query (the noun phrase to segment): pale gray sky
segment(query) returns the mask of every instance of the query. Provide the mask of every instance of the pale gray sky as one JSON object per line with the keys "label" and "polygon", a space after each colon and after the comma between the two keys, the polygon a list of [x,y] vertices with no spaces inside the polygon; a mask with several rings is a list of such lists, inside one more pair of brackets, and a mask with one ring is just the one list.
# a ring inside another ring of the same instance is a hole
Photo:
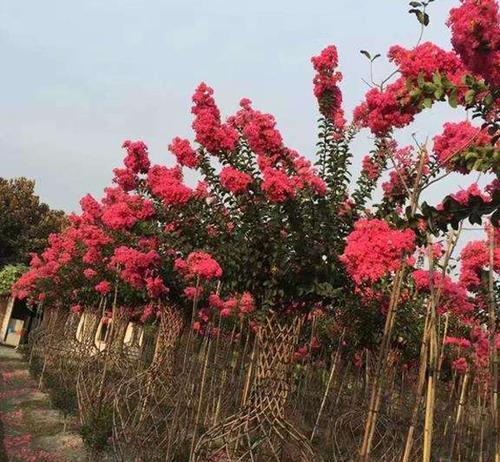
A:
{"label": "pale gray sky", "polygon": [[[418,22],[407,13],[407,2],[398,0],[326,0],[305,2],[292,0],[212,1],[177,0],[23,0],[0,0],[0,55],[2,59],[0,78],[0,177],[26,176],[35,179],[40,197],[53,207],[69,211],[78,210],[78,199],[88,191],[99,197],[103,188],[110,183],[112,168],[121,163],[123,155],[120,145],[125,138],[142,139],[148,144],[153,162],[171,162],[166,146],[175,135],[191,137],[190,99],[196,85],[203,80],[214,87],[216,99],[224,115],[234,112],[241,97],[253,99],[255,108],[274,114],[287,144],[310,158],[314,157],[317,111],[312,93],[310,57],[329,44],[337,44],[344,81],[342,86],[347,114],[360,102],[367,88],[360,78],[368,76],[368,63],[358,50],[365,49],[384,54],[393,43],[413,47],[418,37]],[[465,114],[440,104],[418,117],[412,128],[421,140],[440,132],[443,121],[464,119]],[[449,50],[449,31],[445,25],[449,9],[458,4],[458,0],[439,0],[431,5],[431,23],[423,37]],[[442,196],[468,184],[471,179],[456,175],[435,187],[431,202],[439,202]],[[370,145],[368,133],[363,132],[356,141],[355,171]],[[377,62],[375,76],[384,77],[391,69],[385,58]],[[399,133],[402,144],[410,140],[409,130]]]}

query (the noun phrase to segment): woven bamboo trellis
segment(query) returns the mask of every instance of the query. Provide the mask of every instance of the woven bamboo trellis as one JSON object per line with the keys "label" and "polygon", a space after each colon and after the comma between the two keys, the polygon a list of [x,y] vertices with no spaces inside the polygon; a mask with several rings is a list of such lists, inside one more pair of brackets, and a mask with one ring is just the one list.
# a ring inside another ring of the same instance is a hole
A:
{"label": "woven bamboo trellis", "polygon": [[257,336],[258,345],[257,366],[252,388],[248,399],[239,412],[229,417],[202,435],[197,444],[194,453],[194,462],[236,461],[247,462],[260,462],[289,460],[307,462],[313,462],[318,460],[306,437],[295,428],[285,417],[285,410],[288,396],[291,390],[291,365],[295,348],[297,344],[301,321],[298,317],[290,321],[279,319],[276,314],[270,314],[263,325],[259,328]]}
{"label": "woven bamboo trellis", "polygon": [[177,310],[170,307],[163,309],[157,336],[153,361],[147,369],[140,373],[124,380],[117,391],[114,403],[113,422],[113,442],[117,453],[121,459],[140,461],[169,460],[169,455],[177,442],[176,437],[178,433],[174,422],[179,420],[174,418],[178,408],[176,400],[178,387],[175,378],[174,364],[176,351],[183,327],[183,320]]}

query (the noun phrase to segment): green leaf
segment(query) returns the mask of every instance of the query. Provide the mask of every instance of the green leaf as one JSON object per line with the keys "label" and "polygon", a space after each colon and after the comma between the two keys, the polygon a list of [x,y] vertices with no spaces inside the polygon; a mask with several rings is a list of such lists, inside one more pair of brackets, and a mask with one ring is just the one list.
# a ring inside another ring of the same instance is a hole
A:
{"label": "green leaf", "polygon": [[423,102],[423,106],[427,108],[431,108],[431,107],[433,103],[433,102],[432,98],[425,98]]}
{"label": "green leaf", "polygon": [[452,108],[457,108],[457,91],[455,87],[450,93],[448,100],[449,104]]}
{"label": "green leaf", "polygon": [[475,90],[471,90],[473,89],[467,91],[464,98],[467,105],[468,104],[472,104],[474,100],[475,96]]}
{"label": "green leaf", "polygon": [[360,50],[360,53],[364,55],[370,60],[371,60],[371,55],[368,51],[364,50]]}
{"label": "green leaf", "polygon": [[413,1],[409,2],[409,5],[415,8],[417,8],[421,6],[421,3],[416,1]]}

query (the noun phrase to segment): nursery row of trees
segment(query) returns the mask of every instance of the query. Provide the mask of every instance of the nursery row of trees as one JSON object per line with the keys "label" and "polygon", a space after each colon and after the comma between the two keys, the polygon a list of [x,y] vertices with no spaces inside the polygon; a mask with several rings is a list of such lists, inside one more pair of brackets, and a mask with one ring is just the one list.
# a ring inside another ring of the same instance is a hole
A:
{"label": "nursery row of trees", "polygon": [[[213,89],[201,82],[192,98],[194,142],[176,136],[168,146],[176,166],[152,165],[143,141],[124,141],[125,158],[100,200],[88,195],[80,201],[82,213],[70,215],[68,227],[50,237],[48,248],[32,257],[30,268],[14,285],[15,293],[38,307],[44,321],[30,336],[26,355],[61,409],[78,414],[91,459],[96,461],[109,444],[123,460],[258,461],[358,460],[363,461],[500,460],[498,386],[499,216],[499,134],[500,32],[498,5],[494,0],[464,0],[450,12],[453,52],[421,41],[412,49],[394,45],[387,55],[397,70],[388,79],[371,87],[349,121],[343,112],[337,49],[330,45],[312,59],[314,93],[320,110],[316,162],[287,147],[272,115],[257,110],[246,97],[235,114],[223,119],[215,101]],[[415,139],[415,145],[399,146],[396,131],[412,124],[415,117],[442,102],[467,110],[473,121],[449,122],[432,142]],[[421,200],[427,190],[453,172],[486,174],[492,180],[482,191],[475,182],[431,205]],[[352,141],[366,128],[373,135],[373,146],[355,183],[351,177]],[[460,252],[458,268],[455,249],[460,236],[471,223],[484,227],[483,240],[468,242]],[[411,2],[412,12],[425,29],[430,2]],[[196,171],[200,179],[195,186],[184,182],[184,169]]]}

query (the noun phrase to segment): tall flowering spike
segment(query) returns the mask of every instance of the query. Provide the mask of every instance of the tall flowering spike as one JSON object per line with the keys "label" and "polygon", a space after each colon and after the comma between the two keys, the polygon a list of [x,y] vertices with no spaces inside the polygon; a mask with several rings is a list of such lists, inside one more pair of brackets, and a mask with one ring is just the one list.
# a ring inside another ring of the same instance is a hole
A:
{"label": "tall flowering spike", "polygon": [[347,238],[347,243],[344,253],[340,258],[354,282],[358,285],[376,282],[385,276],[401,267],[404,255],[412,253],[415,249],[415,235],[413,231],[408,229],[403,231],[392,229],[386,221],[378,219],[361,219],[356,222],[353,231]]}
{"label": "tall flowering spike", "polygon": [[438,135],[433,138],[433,150],[436,156],[438,163],[450,170],[454,170],[465,174],[469,172],[464,165],[462,154],[487,146],[491,145],[491,138],[486,131],[474,126],[468,121],[456,123],[444,123],[442,135]]}
{"label": "tall flowering spike", "polygon": [[493,86],[498,87],[500,83],[500,20],[498,2],[494,0],[461,0],[461,6],[451,9],[447,25],[451,28],[452,36],[451,40],[455,50],[460,56],[465,64],[471,71],[480,75]]}
{"label": "tall flowering spike", "polygon": [[338,85],[342,78],[342,74],[335,70],[338,64],[338,56],[336,47],[333,45],[327,47],[317,56],[310,58],[316,73],[313,80],[314,88],[314,94],[318,100],[320,112],[334,124],[338,129],[343,129],[345,125],[344,113],[342,107],[342,94]]}
{"label": "tall flowering spike", "polygon": [[222,152],[229,152],[235,149],[239,136],[237,131],[230,125],[221,123],[221,119],[220,112],[213,97],[213,89],[202,82],[197,88],[192,98],[193,103],[192,112],[195,116],[192,126],[196,134],[196,141],[206,148],[210,153],[215,154]]}
{"label": "tall flowering spike", "polygon": [[148,171],[150,164],[147,147],[144,142],[139,140],[135,141],[126,140],[121,146],[127,150],[127,154],[125,158],[124,163],[127,169],[136,174],[139,173],[145,173]]}

